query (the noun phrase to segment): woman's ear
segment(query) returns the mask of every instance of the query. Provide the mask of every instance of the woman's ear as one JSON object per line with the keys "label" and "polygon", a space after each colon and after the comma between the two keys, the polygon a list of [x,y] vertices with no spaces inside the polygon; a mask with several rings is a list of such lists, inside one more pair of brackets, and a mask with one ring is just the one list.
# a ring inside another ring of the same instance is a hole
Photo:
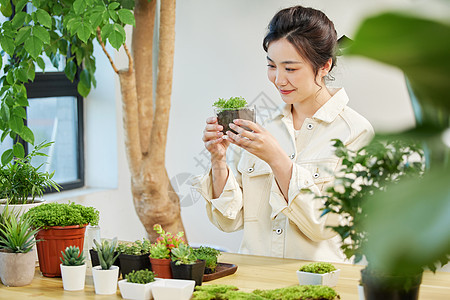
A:
{"label": "woman's ear", "polygon": [[332,58],[330,58],[325,64],[324,66],[319,69],[318,75],[322,78],[328,74],[331,69],[332,65]]}

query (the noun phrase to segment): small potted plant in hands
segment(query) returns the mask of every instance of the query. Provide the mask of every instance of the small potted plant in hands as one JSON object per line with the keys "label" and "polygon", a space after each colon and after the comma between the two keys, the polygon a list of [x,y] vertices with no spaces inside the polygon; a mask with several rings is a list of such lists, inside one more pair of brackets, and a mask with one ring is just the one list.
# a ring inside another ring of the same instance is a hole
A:
{"label": "small potted plant in hands", "polygon": [[203,246],[198,247],[200,248],[194,249],[193,250],[195,257],[200,260],[205,260],[205,274],[210,274],[215,272],[216,271],[217,263],[217,257],[221,254],[219,250],[209,247]]}
{"label": "small potted plant in hands", "polygon": [[155,224],[153,228],[160,236],[157,238],[155,243],[151,245],[150,252],[150,260],[152,269],[159,278],[164,278],[168,279],[172,278],[172,272],[170,267],[171,257],[171,249],[178,247],[180,243],[186,243],[182,238],[185,232],[180,232],[175,236],[169,232],[165,232],[160,224]]}
{"label": "small potted plant in hands", "polygon": [[117,245],[117,238],[114,238],[111,242],[107,240],[103,240],[100,245],[95,239],[94,242],[99,259],[100,263],[100,266],[96,266],[92,268],[92,272],[94,284],[95,292],[97,294],[115,294],[117,289],[119,267],[112,264],[119,254],[115,254],[115,250]]}
{"label": "small potted plant in hands", "polygon": [[[227,131],[236,132],[229,128],[229,124],[234,122],[232,121],[236,119],[241,119],[248,120],[254,122],[256,121],[255,108],[253,107],[248,107],[245,99],[241,97],[232,97],[227,100],[220,97],[213,105],[218,121],[219,125],[224,126],[222,131],[225,135]],[[248,128],[244,127],[245,130],[251,130]]]}
{"label": "small potted plant in hands", "polygon": [[86,269],[85,258],[83,254],[78,247],[74,246],[70,246],[65,249],[65,252],[61,251],[62,257],[60,259],[62,263],[60,265],[63,284],[64,290],[73,291],[79,290],[83,290],[85,285],[85,279]]}
{"label": "small potted plant in hands", "polygon": [[0,277],[4,285],[9,286],[22,286],[30,284],[34,277],[35,269],[35,251],[32,246],[36,243],[34,236],[38,230],[32,228],[32,224],[30,220],[23,216],[18,216],[18,212],[12,211],[7,206],[0,215]]}
{"label": "small potted plant in hands", "polygon": [[152,286],[155,282],[155,274],[147,269],[142,270],[134,271],[127,274],[124,279],[119,281],[119,288],[123,298],[126,299],[152,299]]}
{"label": "small potted plant in hands", "polygon": [[317,262],[304,265],[297,271],[297,275],[300,285],[323,285],[333,287],[337,285],[340,270],[335,268],[331,263],[321,262]]}
{"label": "small potted plant in hands", "polygon": [[195,280],[196,285],[201,285],[203,280],[203,276],[205,267],[205,260],[198,260],[194,254],[192,248],[188,245],[182,242],[178,247],[171,250],[172,260],[171,264],[172,274],[174,279],[180,279]]}

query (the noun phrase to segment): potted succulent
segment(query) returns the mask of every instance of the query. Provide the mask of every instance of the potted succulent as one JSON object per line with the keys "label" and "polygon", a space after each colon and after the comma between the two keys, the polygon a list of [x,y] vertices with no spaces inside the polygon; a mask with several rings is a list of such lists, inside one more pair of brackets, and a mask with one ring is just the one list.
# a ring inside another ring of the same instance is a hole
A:
{"label": "potted succulent", "polygon": [[337,286],[340,270],[338,269],[330,263],[324,262],[316,262],[314,263],[310,263],[302,266],[296,271],[298,279],[300,285],[323,285],[332,287]]}
{"label": "potted succulent", "polygon": [[42,142],[33,149],[28,155],[24,157],[23,145],[19,144],[14,145],[13,149],[6,150],[2,156],[2,166],[0,170],[0,211],[7,205],[16,210],[20,211],[21,214],[26,212],[30,208],[44,203],[43,196],[44,191],[52,188],[59,192],[60,186],[53,180],[54,172],[50,173],[38,170],[42,167],[42,164],[36,167],[31,164],[32,158],[38,156],[48,156],[44,153],[40,151],[44,148],[49,147],[52,143]]}
{"label": "potted succulent", "polygon": [[215,272],[216,271],[217,263],[217,259],[220,254],[221,254],[220,251],[211,247],[203,246],[198,247],[200,248],[193,249],[194,254],[198,260],[205,260],[205,274],[210,274]]}
{"label": "potted succulent", "polygon": [[100,243],[94,240],[94,242],[100,263],[100,266],[92,267],[92,272],[94,284],[95,293],[98,294],[106,294],[104,295],[116,294],[119,270],[118,266],[113,265],[113,263],[119,254],[115,254],[115,250],[117,246],[117,238],[114,238],[112,241],[104,240]]}
{"label": "potted succulent", "polygon": [[[235,132],[229,126],[230,123],[233,123],[233,120],[237,119],[241,119],[248,120],[254,122],[256,121],[255,107],[249,107],[246,100],[241,97],[232,97],[228,99],[219,98],[213,105],[218,121],[219,125],[224,126],[222,131],[225,135],[227,131]],[[251,130],[247,128],[243,127],[245,130]]]}
{"label": "potted succulent", "polygon": [[370,296],[372,286],[386,287],[385,299],[393,299],[398,295],[403,294],[417,295],[421,279],[422,270],[418,269],[411,273],[383,274],[372,267],[371,257],[367,255],[366,245],[368,241],[368,237],[365,226],[368,216],[367,208],[371,198],[375,192],[385,193],[394,185],[407,178],[422,176],[424,166],[422,149],[411,141],[401,140],[383,140],[375,139],[368,145],[357,151],[351,151],[339,140],[335,140],[336,154],[342,161],[342,168],[336,177],[335,184],[327,190],[327,194],[321,197],[325,200],[323,214],[335,213],[340,215],[345,221],[331,228],[339,234],[342,240],[342,249],[347,258],[354,258],[355,263],[360,262],[365,255],[369,265],[362,272],[362,282],[367,299],[377,299]]}
{"label": "potted succulent", "polygon": [[123,279],[129,273],[134,270],[151,269],[149,255],[151,244],[149,240],[144,238],[141,240],[136,240],[135,242],[127,243],[122,243],[118,244],[117,248],[117,252],[119,252],[120,266]]}
{"label": "potted succulent", "polygon": [[192,248],[188,245],[184,243],[180,243],[177,248],[173,248],[171,251],[172,259],[171,265],[172,275],[174,279],[181,279],[194,280],[196,285],[202,285],[203,277],[205,266],[205,260],[198,260],[194,254]]}
{"label": "potted succulent", "polygon": [[142,269],[144,270],[133,271],[127,274],[124,279],[118,282],[119,288],[123,298],[126,299],[152,299],[152,287],[155,282],[155,274],[151,271],[147,269]]}
{"label": "potted succulent", "polygon": [[[91,259],[91,263],[92,267],[101,265],[100,264],[100,261],[98,255],[98,251],[97,253],[96,249],[94,244],[90,250],[89,248],[89,254]],[[112,264],[118,266],[119,268],[119,277],[121,273],[120,258],[120,252],[116,249],[115,248],[114,255],[115,256],[117,255],[116,259],[114,260]],[[117,243],[120,244],[120,242]]]}
{"label": "potted succulent", "polygon": [[60,266],[64,290],[72,291],[83,290],[85,285],[86,266],[85,262],[85,258],[83,254],[78,247],[74,246],[69,246],[64,251],[61,251],[62,257],[60,258],[61,262]]}
{"label": "potted succulent", "polygon": [[94,207],[87,207],[73,203],[58,203],[54,202],[47,203],[31,208],[25,215],[31,219],[33,227],[39,229],[36,235],[36,239],[44,240],[36,245],[37,247],[40,269],[43,275],[47,277],[57,277],[61,276],[61,271],[59,265],[61,254],[68,246],[77,246],[82,252],[84,241],[85,229],[88,224],[97,225],[99,218],[99,213]]}
{"label": "potted succulent", "polygon": [[150,252],[150,256],[151,268],[158,278],[164,278],[168,279],[172,278],[172,272],[170,267],[171,257],[171,249],[176,248],[181,243],[186,243],[182,238],[185,232],[180,232],[175,236],[169,232],[165,232],[160,224],[155,224],[153,228],[159,235],[155,243],[151,245]]}
{"label": "potted succulent", "polygon": [[18,216],[17,212],[10,210],[7,206],[0,215],[0,277],[3,284],[7,286],[22,286],[30,284],[34,277],[35,271],[35,251],[32,246],[36,243],[33,236],[38,230],[32,228],[31,220],[23,216]]}

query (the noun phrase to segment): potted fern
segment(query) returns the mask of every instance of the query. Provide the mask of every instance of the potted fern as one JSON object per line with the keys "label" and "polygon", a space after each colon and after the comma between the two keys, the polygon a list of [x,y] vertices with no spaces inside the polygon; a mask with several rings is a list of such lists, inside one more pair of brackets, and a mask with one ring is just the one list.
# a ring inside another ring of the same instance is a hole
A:
{"label": "potted fern", "polygon": [[100,243],[95,240],[94,239],[95,249],[98,253],[98,257],[100,262],[100,266],[92,267],[92,272],[94,284],[95,292],[97,294],[106,294],[104,295],[116,294],[119,270],[118,266],[113,265],[113,263],[119,254],[115,254],[115,250],[117,246],[117,238],[114,238],[112,241],[104,240]]}
{"label": "potted fern", "polygon": [[340,270],[338,269],[330,263],[322,262],[316,262],[314,263],[310,263],[302,266],[296,271],[298,279],[300,285],[323,285],[333,287],[337,285]]}
{"label": "potted fern", "polygon": [[13,211],[6,207],[0,215],[0,277],[3,284],[7,286],[22,286],[30,284],[34,277],[35,271],[35,251],[32,246],[37,242],[33,238],[38,229],[32,229],[32,222],[27,218],[23,216],[19,216],[17,212]]}
{"label": "potted fern", "polygon": [[188,245],[182,242],[178,247],[171,250],[172,260],[171,265],[172,275],[174,279],[179,279],[194,280],[196,285],[202,285],[203,277],[205,266],[205,260],[198,260],[194,253],[192,248]]}
{"label": "potted fern", "polygon": [[98,225],[99,213],[95,208],[72,203],[59,203],[53,202],[43,204],[32,208],[25,214],[32,222],[33,227],[39,229],[36,235],[36,239],[44,240],[36,245],[37,247],[40,269],[43,275],[47,277],[57,277],[61,276],[60,262],[61,252],[65,250],[67,246],[77,246],[82,252],[85,232],[87,224]]}
{"label": "potted fern", "polygon": [[[228,131],[235,133],[229,126],[230,123],[233,123],[233,120],[237,119],[241,119],[248,120],[254,122],[256,121],[255,107],[249,107],[246,100],[241,97],[232,97],[228,99],[219,98],[213,105],[218,121],[219,125],[224,126],[222,131],[224,135]],[[245,127],[244,127],[245,130],[251,130]]]}
{"label": "potted fern", "polygon": [[78,247],[74,246],[69,246],[64,251],[61,251],[62,257],[60,258],[61,262],[60,266],[64,290],[72,291],[83,290],[85,285],[85,279],[86,269],[85,258],[83,254]]}
{"label": "potted fern", "polygon": [[147,269],[143,270],[133,271],[126,275],[124,279],[119,281],[118,285],[123,298],[126,299],[152,299],[152,287],[155,282],[155,274],[151,271]]}

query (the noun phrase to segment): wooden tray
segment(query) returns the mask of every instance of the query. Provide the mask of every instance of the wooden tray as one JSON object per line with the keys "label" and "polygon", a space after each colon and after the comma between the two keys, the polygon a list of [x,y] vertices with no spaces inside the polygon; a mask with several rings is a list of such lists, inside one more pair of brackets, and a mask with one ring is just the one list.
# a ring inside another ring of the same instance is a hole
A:
{"label": "wooden tray", "polygon": [[209,274],[204,274],[203,276],[203,280],[204,282],[216,279],[233,274],[236,272],[237,268],[236,264],[222,263],[219,262],[216,267],[216,272]]}

